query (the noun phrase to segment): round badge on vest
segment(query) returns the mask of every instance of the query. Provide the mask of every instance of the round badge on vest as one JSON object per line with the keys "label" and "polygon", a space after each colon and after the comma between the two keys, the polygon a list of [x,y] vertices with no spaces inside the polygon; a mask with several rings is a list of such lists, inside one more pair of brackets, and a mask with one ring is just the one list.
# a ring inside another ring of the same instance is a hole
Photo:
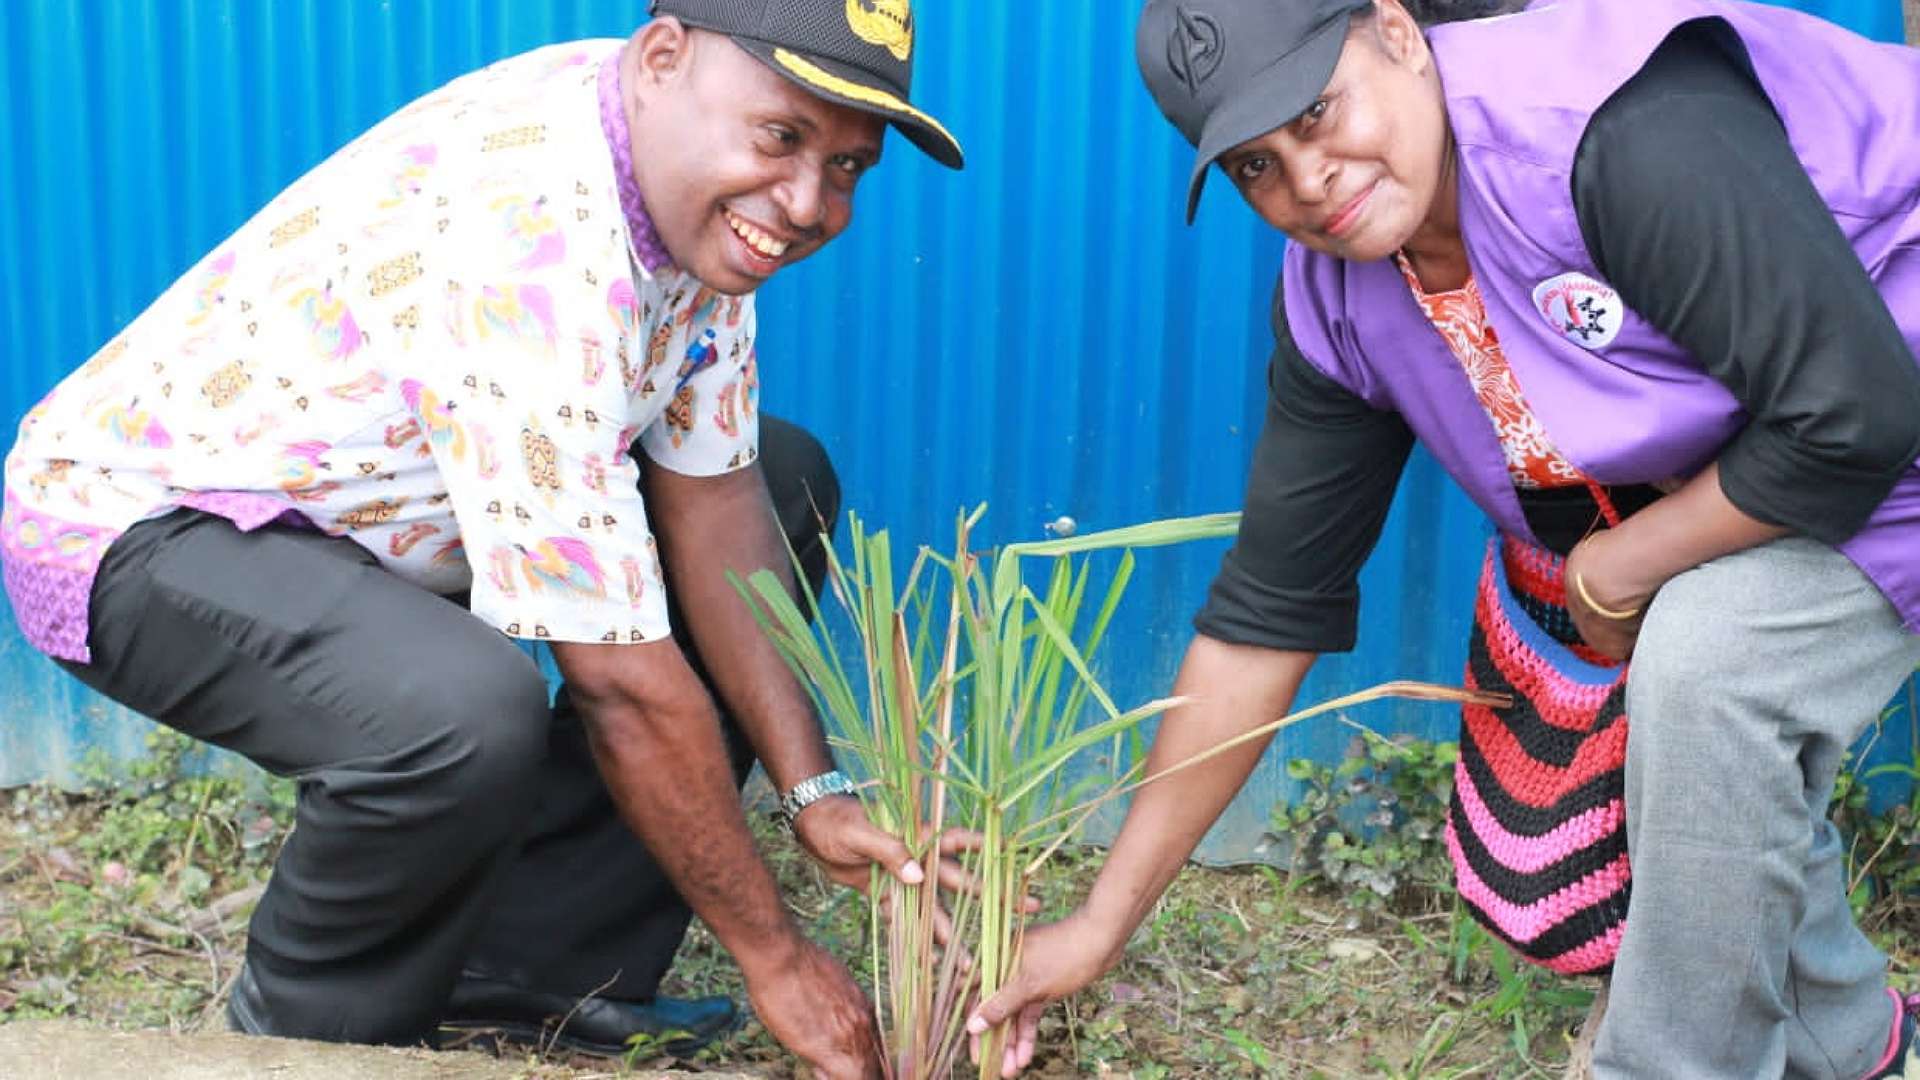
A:
{"label": "round badge on vest", "polygon": [[1590,350],[1597,350],[1612,344],[1624,324],[1625,308],[1616,290],[1600,280],[1579,272],[1569,272],[1543,281],[1533,290],[1532,297],[1535,309],[1555,332],[1570,341]]}

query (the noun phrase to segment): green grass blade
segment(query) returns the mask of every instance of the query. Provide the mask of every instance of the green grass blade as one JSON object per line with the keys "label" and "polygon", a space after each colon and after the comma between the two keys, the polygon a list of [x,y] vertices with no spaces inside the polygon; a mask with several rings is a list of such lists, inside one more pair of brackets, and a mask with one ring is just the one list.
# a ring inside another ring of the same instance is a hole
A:
{"label": "green grass blade", "polygon": [[1085,728],[1026,761],[1019,775],[1010,779],[1011,790],[1002,797],[1001,807],[1010,807],[1036,786],[1052,776],[1075,754],[1110,737],[1115,733],[1185,702],[1186,698],[1170,697],[1153,701]]}
{"label": "green grass blade", "polygon": [[1238,532],[1240,512],[1231,512],[1169,519],[1059,539],[1011,544],[1002,550],[1001,557],[1052,556],[1118,548],[1152,548],[1208,539],[1232,537]]}
{"label": "green grass blade", "polygon": [[1084,684],[1110,718],[1119,715],[1120,711],[1094,677],[1079,650],[1051,611],[1029,590],[1022,588],[1021,594],[1054,646],[1082,679]]}

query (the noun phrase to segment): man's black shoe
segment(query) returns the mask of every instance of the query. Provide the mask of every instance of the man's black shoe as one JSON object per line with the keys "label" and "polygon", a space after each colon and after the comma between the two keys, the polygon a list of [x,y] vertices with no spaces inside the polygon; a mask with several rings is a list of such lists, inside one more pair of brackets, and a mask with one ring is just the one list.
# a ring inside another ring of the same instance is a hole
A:
{"label": "man's black shoe", "polygon": [[264,1020],[265,1008],[260,991],[250,966],[243,960],[241,967],[234,978],[227,1004],[227,1018],[230,1031],[253,1035],[268,1035]]}
{"label": "man's black shoe", "polygon": [[660,996],[643,1003],[594,997],[585,999],[528,990],[514,984],[463,973],[452,993],[440,1027],[471,1037],[492,1036],[539,1047],[556,1047],[604,1057],[620,1057],[633,1048],[635,1036],[641,1036],[648,1050],[686,1058],[735,1027],[740,1017],[731,999],[723,996],[683,999]]}

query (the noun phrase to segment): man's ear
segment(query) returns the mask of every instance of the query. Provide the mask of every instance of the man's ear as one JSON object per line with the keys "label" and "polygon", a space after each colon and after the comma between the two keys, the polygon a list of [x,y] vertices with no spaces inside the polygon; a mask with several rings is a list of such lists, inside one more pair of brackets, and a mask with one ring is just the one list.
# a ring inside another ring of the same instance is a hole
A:
{"label": "man's ear", "polygon": [[644,86],[666,86],[681,78],[690,67],[698,45],[696,32],[675,17],[665,16],[651,21],[637,31],[632,42],[640,80]]}

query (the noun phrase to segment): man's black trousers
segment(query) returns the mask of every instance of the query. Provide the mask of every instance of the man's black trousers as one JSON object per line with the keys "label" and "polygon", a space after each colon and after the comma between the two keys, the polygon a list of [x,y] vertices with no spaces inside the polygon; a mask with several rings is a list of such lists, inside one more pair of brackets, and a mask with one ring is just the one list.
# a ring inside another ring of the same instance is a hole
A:
{"label": "man's black trousers", "polygon": [[[580,719],[563,686],[553,702],[534,662],[512,642],[448,600],[401,581],[353,541],[276,525],[243,534],[222,518],[186,508],[135,526],[110,548],[93,590],[89,665],[64,665],[87,685],[138,712],[298,781],[296,822],[251,922],[247,956],[273,1034],[358,1042],[414,1042],[428,1036],[462,970],[543,992],[640,1000],[652,997],[684,934],[691,913],[616,811],[595,769]],[[826,569],[819,523],[838,516],[839,483],[822,447],[803,429],[769,416],[761,421],[762,466],[781,525],[817,590]],[[751,767],[752,751],[723,714],[738,783]],[[695,668],[705,676],[675,609],[674,629]]]}

